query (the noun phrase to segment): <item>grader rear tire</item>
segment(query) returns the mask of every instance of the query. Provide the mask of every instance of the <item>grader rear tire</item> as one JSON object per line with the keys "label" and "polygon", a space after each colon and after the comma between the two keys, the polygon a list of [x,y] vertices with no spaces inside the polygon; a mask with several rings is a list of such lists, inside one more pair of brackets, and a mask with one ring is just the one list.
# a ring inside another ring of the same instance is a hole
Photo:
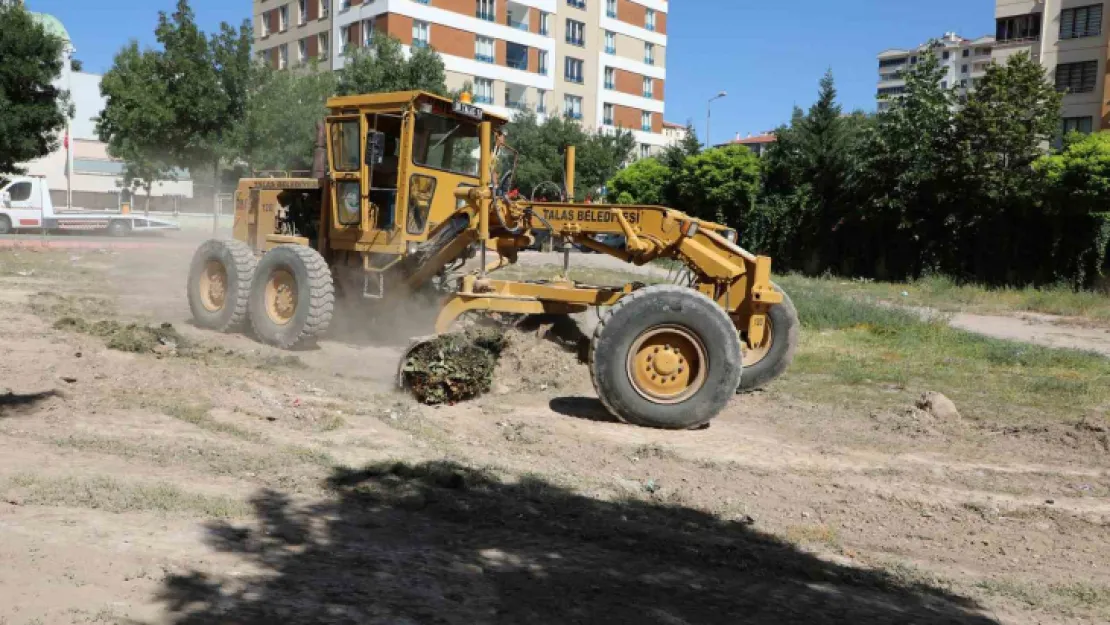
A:
{"label": "grader rear tire", "polygon": [[307,342],[324,333],[330,324],[335,301],[333,280],[329,267],[323,257],[314,249],[300,245],[282,245],[267,252],[258,264],[250,291],[249,303],[251,325],[257,337],[264,342],[285,349],[289,349]]}
{"label": "grader rear tire", "polygon": [[600,400],[612,414],[622,421],[641,426],[674,430],[695,428],[715,418],[734,395],[741,379],[742,361],[739,338],[731,320],[721,307],[702,294],[688,288],[669,285],[656,285],[641,289],[623,298],[608,312],[596,329],[590,346],[589,361],[592,380]]}
{"label": "grader rear tire", "polygon": [[767,326],[763,343],[753,349],[744,344],[744,374],[737,391],[741,393],[748,392],[761,388],[778,378],[788,369],[794,358],[799,339],[799,321],[797,311],[789,296],[777,285],[773,285],[776,290],[783,294],[784,299],[782,303],[773,307],[768,314]]}
{"label": "grader rear tire", "polygon": [[256,259],[250,247],[240,241],[230,240],[209,240],[202,244],[195,253],[191,263],[187,287],[188,301],[196,326],[221,332],[226,332],[238,329],[246,319],[251,282],[256,266]]}

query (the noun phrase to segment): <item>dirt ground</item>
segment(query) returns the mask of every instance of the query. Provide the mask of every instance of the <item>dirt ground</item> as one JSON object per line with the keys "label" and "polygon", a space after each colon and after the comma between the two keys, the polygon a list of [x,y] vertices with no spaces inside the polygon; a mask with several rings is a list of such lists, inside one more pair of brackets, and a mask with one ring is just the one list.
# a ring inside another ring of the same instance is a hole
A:
{"label": "dirt ground", "polygon": [[[490,395],[464,405],[423,407],[392,390],[397,356],[419,322],[392,332],[385,319],[365,320],[372,333],[351,330],[293,354],[272,350],[243,335],[217,335],[190,326],[183,285],[194,243],[170,238],[146,249],[0,252],[0,624],[141,623],[366,623],[375,624],[576,623],[1107,623],[1110,617],[1110,448],[1099,426],[991,429],[969,421],[939,422],[917,412],[866,411],[794,398],[789,375],[766,391],[738,397],[707,430],[662,433],[613,423],[603,411],[574,355],[532,335],[518,336]],[[102,337],[53,327],[66,316],[172,325],[184,336],[141,354],[109,349]]]}

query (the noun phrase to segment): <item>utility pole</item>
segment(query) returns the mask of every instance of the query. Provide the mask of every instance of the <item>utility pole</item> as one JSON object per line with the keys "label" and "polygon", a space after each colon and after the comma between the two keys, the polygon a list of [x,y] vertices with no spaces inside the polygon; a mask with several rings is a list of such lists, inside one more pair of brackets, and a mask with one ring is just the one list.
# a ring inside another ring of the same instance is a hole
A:
{"label": "utility pole", "polygon": [[711,141],[711,104],[716,100],[727,96],[727,91],[721,91],[715,96],[709,99],[707,105],[707,116],[706,131],[705,148],[708,149],[712,146]]}

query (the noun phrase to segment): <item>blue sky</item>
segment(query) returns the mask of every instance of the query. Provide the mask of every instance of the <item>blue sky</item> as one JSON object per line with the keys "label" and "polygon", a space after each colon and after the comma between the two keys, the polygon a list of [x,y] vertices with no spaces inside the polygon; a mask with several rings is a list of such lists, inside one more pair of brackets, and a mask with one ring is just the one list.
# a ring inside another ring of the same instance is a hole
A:
{"label": "blue sky", "polygon": [[[705,132],[706,99],[724,89],[729,95],[713,104],[713,140],[720,143],[738,132],[746,134],[768,130],[788,120],[793,105],[808,106],[815,97],[818,80],[828,67],[834,71],[844,108],[873,110],[877,75],[876,53],[890,47],[909,47],[950,30],[971,38],[994,33],[993,0],[935,0],[925,3],[908,0],[676,0],[670,4],[666,99],[668,121],[694,121],[701,135]],[[175,0],[27,0],[30,9],[57,15],[69,30],[87,71],[104,72],[110,65],[114,53],[132,37],[150,44],[158,10],[171,10]],[[237,23],[250,15],[251,0],[193,0],[192,4],[204,29],[211,30],[221,21]]]}

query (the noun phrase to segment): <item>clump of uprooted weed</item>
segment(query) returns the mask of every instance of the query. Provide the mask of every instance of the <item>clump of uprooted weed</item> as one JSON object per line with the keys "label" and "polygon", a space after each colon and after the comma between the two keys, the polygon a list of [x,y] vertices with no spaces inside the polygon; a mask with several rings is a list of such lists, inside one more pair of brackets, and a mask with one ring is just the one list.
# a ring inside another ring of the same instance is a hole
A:
{"label": "clump of uprooted weed", "polygon": [[506,339],[498,328],[474,327],[463,332],[441,335],[422,343],[410,351],[403,365],[402,374],[404,383],[420,402],[431,405],[456,402],[476,397],[490,390],[498,356],[504,348]]}
{"label": "clump of uprooted weed", "polygon": [[134,323],[125,324],[112,320],[102,320],[93,322],[77,317],[62,317],[53,325],[56,329],[72,331],[104,338],[107,348],[134,353],[174,354],[189,347],[186,341],[170,323],[164,323],[156,327]]}

